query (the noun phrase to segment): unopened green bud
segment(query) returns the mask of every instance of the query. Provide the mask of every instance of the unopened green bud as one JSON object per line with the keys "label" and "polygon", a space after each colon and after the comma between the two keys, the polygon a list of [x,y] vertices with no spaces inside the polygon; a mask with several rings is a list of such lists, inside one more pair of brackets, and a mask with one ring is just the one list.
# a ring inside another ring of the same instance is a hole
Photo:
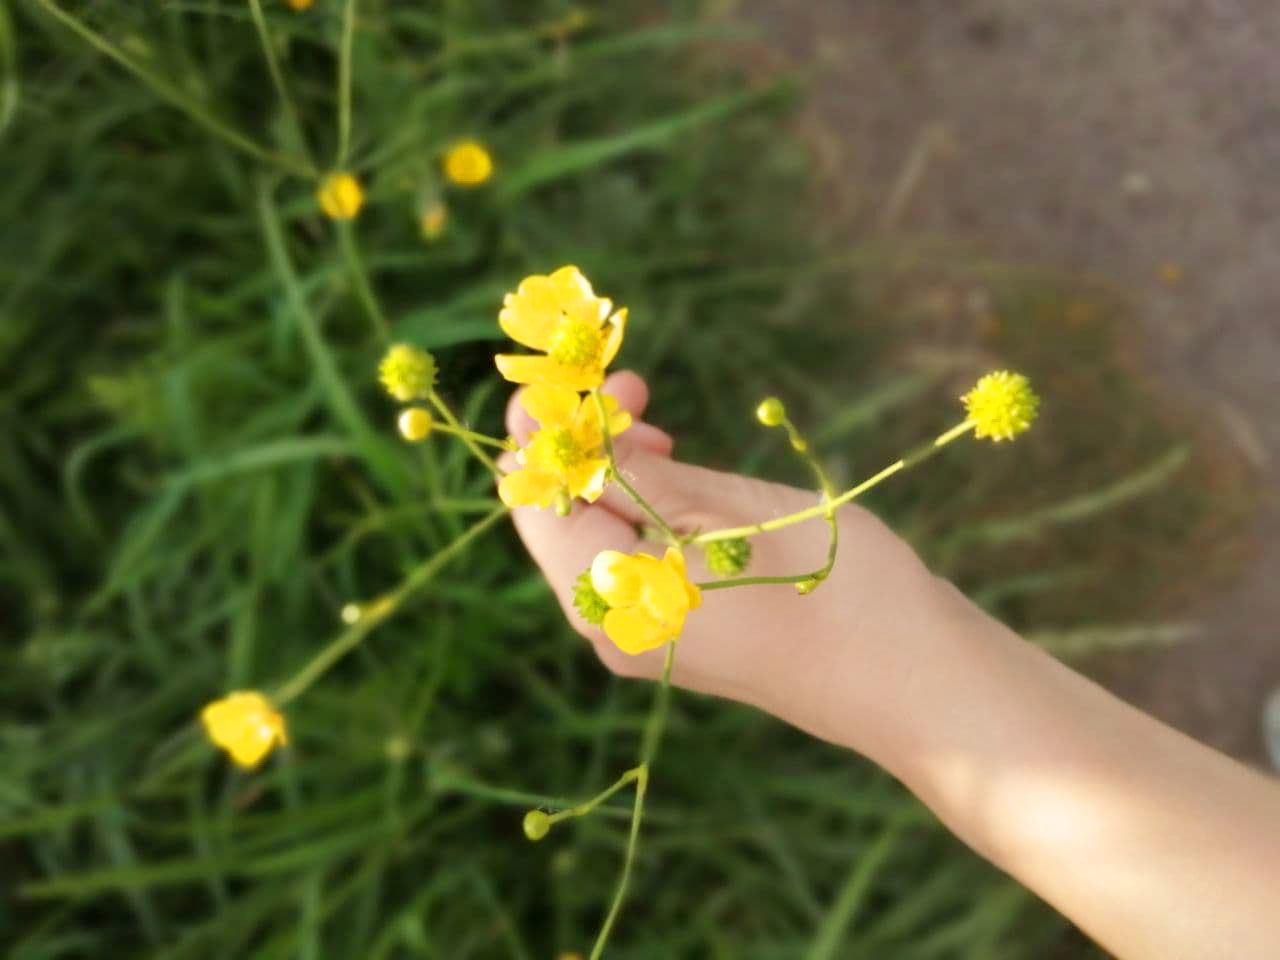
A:
{"label": "unopened green bud", "polygon": [[574,585],[574,606],[585,621],[593,625],[600,625],[611,607],[596,590],[592,583],[589,568],[577,578]]}
{"label": "unopened green bud", "polygon": [[565,517],[569,516],[572,510],[572,498],[566,489],[562,489],[557,494],[554,503],[554,509],[557,515],[561,517]]}
{"label": "unopened green bud", "polygon": [[746,570],[752,556],[752,545],[744,538],[729,539],[712,541],[705,546],[705,556],[708,569],[718,577],[732,577]]}
{"label": "unopened green bud", "polygon": [[817,588],[820,582],[817,578],[812,577],[796,583],[795,587],[798,594],[803,595],[809,595]]}
{"label": "unopened green bud", "polygon": [[539,810],[530,810],[523,819],[523,830],[527,838],[531,841],[537,842],[544,838],[550,830],[551,822],[549,815]]}
{"label": "unopened green bud", "polygon": [[756,411],[756,416],[760,423],[768,427],[776,427],[782,424],[786,418],[786,410],[781,400],[776,397],[768,397],[759,404]]}

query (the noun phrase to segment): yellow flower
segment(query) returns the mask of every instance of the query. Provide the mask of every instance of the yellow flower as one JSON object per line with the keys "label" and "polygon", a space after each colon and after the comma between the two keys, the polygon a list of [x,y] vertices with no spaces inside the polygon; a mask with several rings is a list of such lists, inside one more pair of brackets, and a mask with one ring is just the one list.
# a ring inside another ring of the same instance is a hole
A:
{"label": "yellow flower", "polygon": [[565,266],[548,276],[532,276],[525,279],[515,293],[507,293],[498,321],[508,336],[525,346],[545,352],[545,356],[499,355],[495,358],[498,369],[507,380],[517,383],[542,383],[578,390],[591,390],[603,382],[605,369],[617,354],[623,338],[627,313],[625,309],[613,313],[611,300],[596,297],[589,282],[575,266]]}
{"label": "yellow flower", "polygon": [[364,192],[359,182],[352,174],[344,172],[336,172],[328,175],[322,180],[316,194],[317,199],[322,209],[327,216],[335,220],[350,220],[356,217],[364,203]]}
{"label": "yellow flower", "polygon": [[296,11],[302,11],[310,8],[313,4],[314,0],[287,0],[289,6]]}
{"label": "yellow flower", "polygon": [[429,397],[435,385],[437,369],[433,356],[428,352],[407,344],[394,344],[385,354],[379,365],[379,379],[386,391],[395,399],[401,402],[408,402]]}
{"label": "yellow flower", "polygon": [[979,438],[988,437],[997,442],[1014,438],[1028,429],[1038,414],[1039,398],[1030,387],[1029,380],[1023,375],[1002,370],[983,376],[972,390],[962,398],[969,418],[976,425],[975,436]]}
{"label": "yellow flower", "polygon": [[669,547],[662,559],[640,554],[630,556],[611,550],[598,553],[591,567],[591,584],[611,609],[604,615],[602,626],[609,639],[625,653],[636,654],[660,647],[676,639],[681,632],[687,613],[701,606],[701,591],[688,580],[684,558],[678,549]]}
{"label": "yellow flower", "polygon": [[251,768],[260,763],[277,744],[282,746],[288,743],[284,718],[261,693],[252,690],[233,693],[206,706],[201,715],[202,722],[211,741],[228,752],[235,763],[244,768]]}
{"label": "yellow flower", "polygon": [[419,216],[419,225],[423,238],[429,241],[434,241],[443,235],[448,221],[448,211],[443,202],[437,200],[423,209]]}
{"label": "yellow flower", "polygon": [[[515,456],[523,467],[504,476],[499,483],[499,496],[506,505],[545,508],[558,499],[579,497],[593,503],[603,493],[609,463],[603,452],[603,437],[598,411],[593,398],[580,396],[571,389],[540,384],[528,388],[521,394],[520,403],[541,427]],[[609,417],[609,430],[613,437],[629,428],[632,419],[628,413],[619,410],[616,398],[605,396],[604,401]]]}
{"label": "yellow flower", "polygon": [[444,160],[444,169],[446,177],[456,185],[464,187],[474,187],[485,183],[493,174],[494,162],[491,154],[483,145],[474,140],[465,140],[454,145],[446,154]]}

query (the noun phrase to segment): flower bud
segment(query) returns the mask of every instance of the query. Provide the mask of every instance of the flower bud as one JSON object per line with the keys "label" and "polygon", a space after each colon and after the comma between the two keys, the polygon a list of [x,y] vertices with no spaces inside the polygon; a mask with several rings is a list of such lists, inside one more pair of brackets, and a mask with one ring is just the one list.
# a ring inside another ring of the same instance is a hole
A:
{"label": "flower bud", "polygon": [[554,503],[554,508],[557,516],[566,517],[570,515],[572,511],[572,498],[567,489],[562,489],[557,494]]}
{"label": "flower bud", "polygon": [[523,819],[523,830],[527,838],[531,841],[537,842],[544,838],[550,830],[551,822],[549,815],[539,810],[530,810]]}
{"label": "flower bud", "polygon": [[434,425],[434,419],[428,411],[420,407],[412,407],[403,411],[398,419],[398,429],[404,439],[409,442],[419,442],[426,438],[432,430]]}
{"label": "flower bud", "polygon": [[729,577],[737,575],[745,571],[750,561],[752,553],[751,544],[744,537],[713,541],[707,544],[704,549],[707,567],[715,575],[721,577]]}
{"label": "flower bud", "polygon": [[811,577],[803,581],[796,583],[795,588],[798,594],[803,596],[811,594],[818,586],[820,582],[817,578]]}
{"label": "flower bud", "polygon": [[786,418],[785,408],[780,399],[776,397],[768,397],[758,405],[756,412],[756,417],[761,424],[768,427],[775,427],[781,425]]}

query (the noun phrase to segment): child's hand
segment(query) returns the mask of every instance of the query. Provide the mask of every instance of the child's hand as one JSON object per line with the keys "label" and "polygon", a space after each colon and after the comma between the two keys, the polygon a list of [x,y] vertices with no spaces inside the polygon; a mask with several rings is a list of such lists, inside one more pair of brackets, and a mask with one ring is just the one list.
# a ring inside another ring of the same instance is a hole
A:
{"label": "child's hand", "polygon": [[[704,591],[703,606],[689,615],[678,648],[673,680],[679,685],[756,705],[818,735],[872,753],[877,729],[892,725],[892,716],[903,709],[900,696],[953,595],[926,571],[911,549],[871,514],[853,505],[839,510],[841,548],[831,576],[810,595],[801,597],[790,583]],[[817,493],[680,463],[671,459],[673,438],[654,426],[638,422],[614,443],[620,466],[634,486],[678,532],[736,526],[805,509],[819,502]],[[661,554],[662,544],[640,541],[636,525],[647,519],[622,491],[613,486],[596,505],[576,502],[569,518],[525,507],[514,512],[515,527],[553,588],[570,621],[593,644],[602,661],[618,675],[654,678],[660,673],[663,650],[632,657],[615,648],[601,630],[585,623],[573,607],[573,583],[602,549]],[[752,538],[754,553],[747,575],[790,575],[822,567],[830,533],[824,518]],[[610,377],[603,388],[639,421],[649,396],[643,379],[625,371]],[[536,426],[513,399],[506,415],[510,432],[522,446]],[[698,546],[684,548],[692,581],[711,581]],[[849,743],[849,729],[866,730],[857,743]],[[785,438],[779,436],[779,456],[785,456]]]}

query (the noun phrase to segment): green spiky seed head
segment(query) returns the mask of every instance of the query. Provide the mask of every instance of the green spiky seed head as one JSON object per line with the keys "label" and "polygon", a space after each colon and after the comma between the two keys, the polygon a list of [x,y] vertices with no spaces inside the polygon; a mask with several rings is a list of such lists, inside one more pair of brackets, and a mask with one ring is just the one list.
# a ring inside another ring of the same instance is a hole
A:
{"label": "green spiky seed head", "polygon": [[731,577],[742,573],[748,568],[752,553],[752,546],[744,537],[712,541],[705,546],[705,556],[708,569],[718,577]]}
{"label": "green spiky seed head", "polygon": [[603,597],[597,592],[591,581],[589,568],[577,578],[574,585],[574,606],[583,619],[590,624],[597,626],[601,624],[610,607]]}

